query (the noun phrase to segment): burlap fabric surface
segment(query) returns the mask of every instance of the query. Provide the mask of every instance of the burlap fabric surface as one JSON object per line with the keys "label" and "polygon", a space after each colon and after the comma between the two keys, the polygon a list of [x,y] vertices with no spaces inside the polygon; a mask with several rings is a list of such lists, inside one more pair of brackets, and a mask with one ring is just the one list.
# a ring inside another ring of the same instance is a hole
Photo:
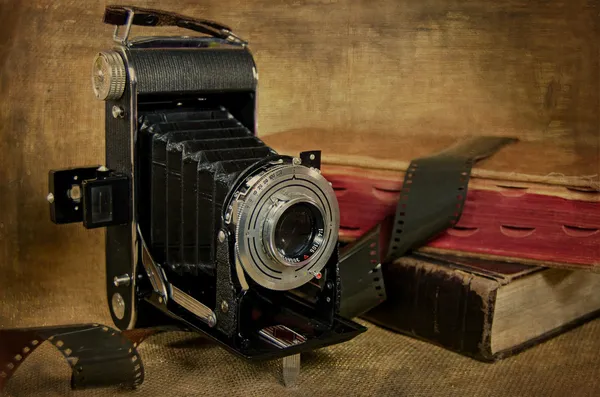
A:
{"label": "burlap fabric surface", "polygon": [[[598,5],[596,1],[532,2],[523,0],[451,2],[445,0],[415,1],[222,1],[134,1],[135,5],[159,8],[222,21],[251,42],[260,74],[259,126],[261,134],[316,127],[332,134],[376,132],[390,134],[390,144],[402,145],[402,134],[511,134],[526,139],[557,137],[572,140],[574,148],[598,136]],[[104,287],[103,231],[85,231],[80,225],[58,226],[50,224],[46,202],[48,169],[102,163],[104,155],[103,106],[92,99],[89,70],[95,52],[111,47],[112,29],[101,24],[103,1],[0,0],[0,328],[94,322],[109,323]],[[281,385],[278,362],[248,364],[215,346],[181,333],[158,335],[145,342],[140,349],[146,368],[146,381],[135,395],[153,396],[242,395],[556,395],[600,395],[600,321],[595,321],[516,356],[489,366],[422,342],[374,327],[351,342],[304,355],[300,384],[289,390]],[[69,394],[69,368],[54,348],[44,345],[23,364],[4,390],[7,396],[51,396]],[[115,395],[115,390],[76,391],[77,396]]]}
{"label": "burlap fabric surface", "polygon": [[[481,363],[429,344],[390,332],[366,323],[368,331],[350,342],[302,355],[302,370],[297,387],[287,389],[282,385],[280,361],[249,363],[237,358],[202,338],[181,332],[155,335],[142,344],[139,350],[146,368],[146,380],[137,392],[123,391],[120,395],[167,396],[196,396],[203,395],[226,396],[279,396],[283,395],[348,396],[380,395],[399,396],[597,396],[600,392],[599,348],[600,320],[596,320],[516,356],[494,364]],[[23,364],[9,382],[5,391],[7,396],[54,396],[65,395],[101,397],[115,395],[116,389],[99,389],[71,392],[69,388],[70,369],[56,349],[49,344],[44,344]],[[63,296],[74,300],[74,307],[49,310],[53,317],[36,314],[36,308],[22,308],[21,315],[32,315],[32,323],[72,322],[90,318],[107,319],[99,314],[104,310],[99,304],[91,305],[96,297],[85,293],[83,301],[68,293]],[[2,299],[18,299],[26,302],[25,307],[40,299],[40,295],[32,291],[27,294],[17,293]],[[3,311],[14,311],[18,305],[3,307]]]}

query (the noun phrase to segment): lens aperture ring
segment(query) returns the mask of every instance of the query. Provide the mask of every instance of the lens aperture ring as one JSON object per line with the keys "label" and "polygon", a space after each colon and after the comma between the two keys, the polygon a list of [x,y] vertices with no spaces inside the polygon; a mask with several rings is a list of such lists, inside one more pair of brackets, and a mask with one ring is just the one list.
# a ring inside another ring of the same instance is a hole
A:
{"label": "lens aperture ring", "polygon": [[285,290],[296,288],[311,280],[325,266],[337,244],[339,224],[339,208],[333,189],[317,170],[305,166],[288,163],[278,163],[260,171],[260,177],[249,177],[246,183],[239,188],[243,194],[234,194],[232,219],[235,225],[235,246],[237,258],[248,275],[258,284],[270,289]]}

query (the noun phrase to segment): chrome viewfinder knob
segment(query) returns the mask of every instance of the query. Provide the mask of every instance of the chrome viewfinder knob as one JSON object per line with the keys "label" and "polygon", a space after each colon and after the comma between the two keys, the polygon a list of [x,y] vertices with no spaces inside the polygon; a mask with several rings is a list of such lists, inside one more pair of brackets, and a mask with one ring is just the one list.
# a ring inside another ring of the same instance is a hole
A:
{"label": "chrome viewfinder knob", "polygon": [[94,60],[92,76],[92,83],[95,96],[99,100],[115,100],[120,98],[123,94],[125,90],[126,78],[126,70],[122,57],[115,51],[105,51],[98,54]]}

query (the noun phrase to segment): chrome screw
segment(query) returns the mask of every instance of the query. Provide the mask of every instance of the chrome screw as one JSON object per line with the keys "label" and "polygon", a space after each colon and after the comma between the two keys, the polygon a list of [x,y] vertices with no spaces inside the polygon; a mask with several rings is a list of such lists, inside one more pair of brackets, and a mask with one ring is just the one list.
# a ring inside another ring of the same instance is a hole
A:
{"label": "chrome screw", "polygon": [[125,286],[129,286],[131,282],[131,279],[129,275],[127,274],[123,274],[123,275],[114,277],[113,282],[116,287]]}
{"label": "chrome screw", "polygon": [[112,108],[112,112],[113,118],[120,119],[124,118],[125,114],[123,107],[116,105],[115,104]]}
{"label": "chrome screw", "polygon": [[118,293],[114,293],[111,300],[112,309],[115,316],[119,319],[123,319],[125,314],[125,303],[122,296]]}
{"label": "chrome screw", "polygon": [[229,307],[227,301],[223,300],[221,304],[221,310],[223,313],[227,313],[229,309]]}

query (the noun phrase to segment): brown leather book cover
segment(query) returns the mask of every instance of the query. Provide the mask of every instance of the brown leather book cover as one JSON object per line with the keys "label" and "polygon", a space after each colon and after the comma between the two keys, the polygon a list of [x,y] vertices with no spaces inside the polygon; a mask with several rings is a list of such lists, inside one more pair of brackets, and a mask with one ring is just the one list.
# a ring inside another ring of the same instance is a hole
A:
{"label": "brown leather book cover", "polygon": [[414,254],[401,258],[392,264],[382,268],[388,296],[386,301],[363,316],[367,320],[384,327],[433,343],[462,354],[484,361],[496,361],[526,349],[580,324],[600,313],[596,310],[552,329],[534,338],[497,352],[492,352],[492,327],[495,313],[496,295],[499,288],[516,280],[549,269],[515,263],[492,261],[470,258],[428,256]]}

